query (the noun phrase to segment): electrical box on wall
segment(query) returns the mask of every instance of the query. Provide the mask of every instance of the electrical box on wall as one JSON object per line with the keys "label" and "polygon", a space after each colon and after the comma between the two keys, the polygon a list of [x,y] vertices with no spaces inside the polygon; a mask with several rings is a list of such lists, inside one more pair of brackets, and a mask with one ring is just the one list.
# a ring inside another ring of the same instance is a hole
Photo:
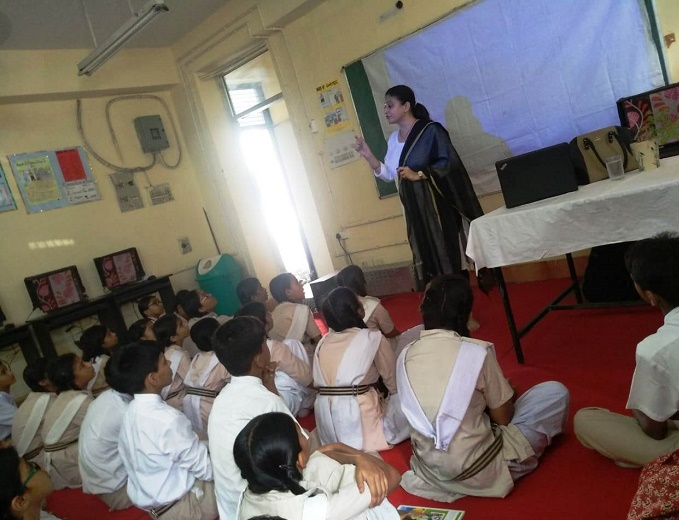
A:
{"label": "electrical box on wall", "polygon": [[155,153],[168,148],[169,146],[162,120],[159,115],[154,115],[150,116],[142,116],[134,119],[135,127],[141,146],[143,153]]}

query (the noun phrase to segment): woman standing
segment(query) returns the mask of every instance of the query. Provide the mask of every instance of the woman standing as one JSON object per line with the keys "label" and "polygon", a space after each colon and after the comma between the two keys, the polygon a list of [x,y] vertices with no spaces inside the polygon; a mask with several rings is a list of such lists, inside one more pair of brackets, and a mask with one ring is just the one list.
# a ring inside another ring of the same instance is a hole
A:
{"label": "woman standing", "polygon": [[396,181],[406,220],[408,238],[413,254],[417,274],[423,285],[439,274],[459,274],[468,268],[465,253],[469,222],[483,214],[467,172],[451,142],[448,132],[441,124],[431,121],[427,110],[422,104],[416,103],[414,92],[407,85],[396,85],[385,93],[384,113],[388,123],[398,125],[399,129],[390,135],[384,163],[377,160],[362,136],[356,138],[355,149],[370,165],[376,177],[386,181]]}

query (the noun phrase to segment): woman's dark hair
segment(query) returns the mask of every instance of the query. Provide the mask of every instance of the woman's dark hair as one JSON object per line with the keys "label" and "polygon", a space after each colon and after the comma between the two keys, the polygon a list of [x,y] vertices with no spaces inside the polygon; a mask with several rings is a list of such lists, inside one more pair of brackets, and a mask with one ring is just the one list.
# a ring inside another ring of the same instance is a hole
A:
{"label": "woman's dark hair", "polygon": [[287,520],[279,516],[263,515],[258,515],[247,520]]}
{"label": "woman's dark hair", "polygon": [[251,420],[236,437],[233,450],[235,462],[241,471],[241,475],[248,483],[248,487],[251,492],[258,494],[264,494],[273,490],[285,492],[289,491],[296,495],[307,492],[299,483],[303,478],[297,466],[298,455],[302,450],[295,421],[288,414],[277,412],[271,412],[259,416]]}
{"label": "woman's dark hair", "polygon": [[359,314],[360,303],[356,294],[350,289],[346,287],[337,287],[328,294],[321,307],[324,317],[328,326],[336,332],[340,332],[346,329],[354,327],[363,328],[367,327],[363,320]]}
{"label": "woman's dark hair", "polygon": [[190,336],[193,341],[201,351],[208,352],[213,350],[212,345],[214,333],[218,329],[220,325],[219,321],[214,318],[207,317],[199,320],[191,327]]}
{"label": "woman's dark hair", "polygon": [[14,498],[23,494],[22,482],[19,467],[19,456],[14,447],[0,448],[0,520],[12,520],[15,518],[12,513],[12,502]]}
{"label": "woman's dark hair", "polygon": [[103,325],[94,325],[85,330],[82,334],[79,340],[75,341],[76,345],[81,349],[83,353],[82,357],[84,361],[91,361],[99,356],[107,353],[103,346],[107,331],[107,327]]}
{"label": "woman's dark hair", "polygon": [[672,309],[679,305],[679,234],[665,232],[637,242],[631,245],[625,253],[625,263],[632,280],[643,290],[651,291],[664,299]]}
{"label": "woman's dark hair", "polygon": [[196,318],[204,316],[207,313],[200,310],[201,305],[200,300],[200,296],[196,290],[181,290],[176,295],[176,305],[181,307],[188,318]]}
{"label": "woman's dark hair", "polygon": [[270,294],[277,302],[281,303],[289,300],[286,292],[290,287],[292,281],[296,280],[296,277],[291,273],[282,273],[273,278],[270,282],[269,287]]}
{"label": "woman's dark hair", "polygon": [[219,360],[232,376],[243,376],[249,373],[252,362],[256,355],[260,353],[266,337],[264,324],[258,319],[251,316],[240,316],[232,319],[220,326],[215,333],[213,340],[213,349]]}
{"label": "woman's dark hair", "polygon": [[136,321],[129,327],[128,331],[131,341],[138,341],[142,339],[146,332],[147,323],[151,321],[149,318],[143,318]]}
{"label": "woman's dark hair", "polygon": [[23,372],[23,377],[25,384],[34,392],[46,392],[46,389],[40,385],[40,382],[48,379],[47,370],[48,360],[45,358],[39,358],[35,361],[27,364]]}
{"label": "woman's dark hair", "polygon": [[261,285],[260,281],[254,277],[250,277],[244,279],[239,282],[236,288],[236,292],[237,296],[242,304],[244,305],[250,302],[253,295],[257,293],[258,290]]}
{"label": "woman's dark hair", "polygon": [[234,317],[247,316],[251,316],[259,319],[262,323],[266,324],[267,315],[267,311],[266,307],[263,303],[259,302],[251,302],[244,305],[236,311]]}
{"label": "woman's dark hair", "polygon": [[121,346],[114,350],[105,368],[107,383],[116,391],[132,395],[140,392],[144,389],[146,377],[151,373],[158,371],[159,360],[162,350],[147,343],[134,342]]}
{"label": "woman's dark hair", "polygon": [[55,386],[58,392],[61,392],[69,390],[81,390],[75,385],[75,381],[73,367],[76,355],[72,353],[67,354],[64,354],[50,361],[47,366],[47,375],[49,379]]}
{"label": "woman's dark hair", "polygon": [[463,277],[459,275],[441,275],[436,277],[428,284],[420,308],[424,325],[426,330],[435,329],[452,330],[463,336],[469,336],[469,331],[467,327],[467,322],[472,309],[473,301],[473,294],[469,282]]}
{"label": "woman's dark hair", "polygon": [[148,295],[144,296],[138,300],[138,309],[141,315],[145,317],[145,313],[148,309],[151,303],[155,298],[155,295],[151,294],[152,295]]}
{"label": "woman's dark hair", "polygon": [[358,296],[367,296],[367,285],[363,271],[359,266],[354,265],[349,265],[344,268],[336,275],[336,279],[338,286],[351,288]]}
{"label": "woman's dark hair", "polygon": [[387,90],[384,97],[392,97],[398,100],[404,105],[407,101],[411,106],[411,112],[416,119],[421,119],[427,121],[431,119],[428,111],[424,105],[416,102],[414,91],[409,87],[405,85],[395,85]]}
{"label": "woman's dark hair", "polygon": [[156,337],[156,340],[160,347],[166,348],[172,345],[172,337],[176,335],[180,318],[173,314],[167,314],[167,315],[160,317],[154,324],[153,330]]}

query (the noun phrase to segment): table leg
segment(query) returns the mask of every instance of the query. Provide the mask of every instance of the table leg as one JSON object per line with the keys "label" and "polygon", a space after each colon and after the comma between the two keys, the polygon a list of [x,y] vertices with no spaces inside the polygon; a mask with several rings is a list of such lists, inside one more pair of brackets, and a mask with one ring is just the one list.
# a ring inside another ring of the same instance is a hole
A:
{"label": "table leg", "polygon": [[106,308],[97,313],[100,323],[107,325],[117,334],[119,340],[119,344],[124,344],[130,341],[129,334],[121,311],[113,297],[110,297],[106,303]]}
{"label": "table leg", "polygon": [[[54,359],[58,356],[56,350],[49,328],[45,323],[39,321],[34,323],[29,323],[31,334],[36,344],[38,344],[42,353],[42,357],[48,359]],[[26,359],[28,363],[30,361]]]}
{"label": "table leg", "polygon": [[173,313],[175,308],[175,295],[174,290],[171,283],[168,278],[167,284],[164,284],[160,289],[159,287],[158,293],[163,304],[166,313],[169,314]]}
{"label": "table leg", "polygon": [[516,323],[513,314],[505,282],[501,268],[494,268],[493,270],[498,284],[503,302],[505,312],[512,339],[513,345],[518,363],[523,364],[524,360],[519,334],[516,327]]}
{"label": "table leg", "polygon": [[583,303],[583,298],[573,259],[572,254],[567,252],[566,256],[568,267],[573,285],[573,290],[575,294],[576,299],[579,304]]}

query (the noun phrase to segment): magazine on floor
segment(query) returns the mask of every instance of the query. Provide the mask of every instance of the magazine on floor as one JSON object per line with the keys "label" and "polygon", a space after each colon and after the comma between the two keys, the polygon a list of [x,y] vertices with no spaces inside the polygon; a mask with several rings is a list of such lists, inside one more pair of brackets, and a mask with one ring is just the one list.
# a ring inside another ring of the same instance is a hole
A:
{"label": "magazine on floor", "polygon": [[401,520],[461,520],[465,513],[464,511],[414,506],[404,505],[400,505],[397,509]]}

